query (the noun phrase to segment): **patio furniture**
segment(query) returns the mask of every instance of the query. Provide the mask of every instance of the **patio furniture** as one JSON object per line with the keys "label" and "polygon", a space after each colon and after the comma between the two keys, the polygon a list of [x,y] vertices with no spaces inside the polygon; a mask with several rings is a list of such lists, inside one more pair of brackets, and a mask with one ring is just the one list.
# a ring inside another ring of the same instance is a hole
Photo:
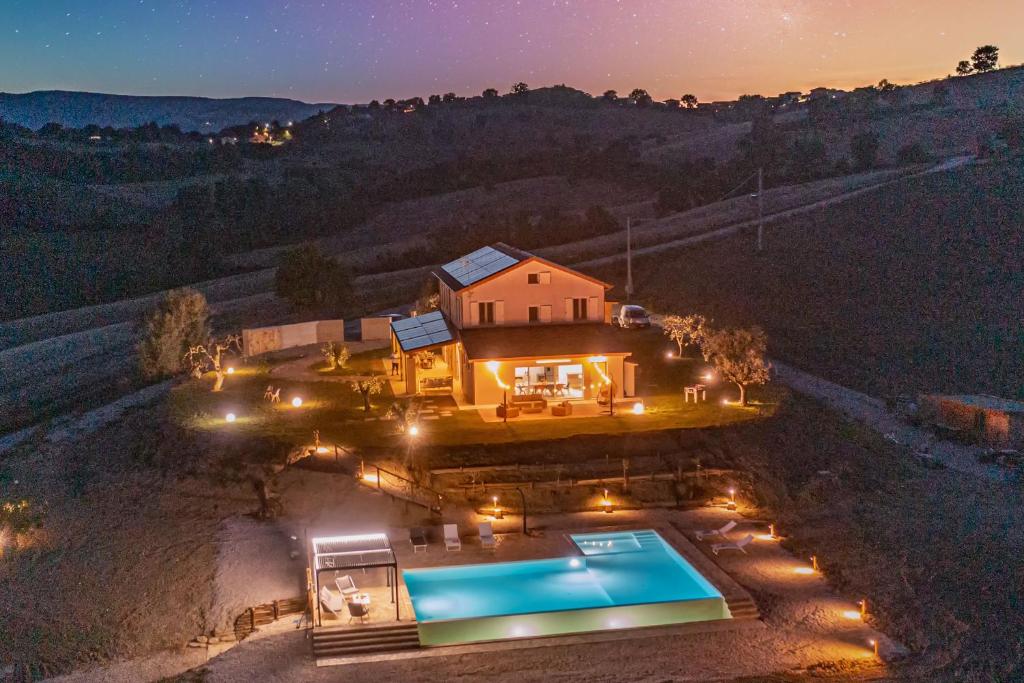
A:
{"label": "patio furniture", "polygon": [[547,401],[541,394],[530,394],[522,396],[514,396],[509,398],[510,407],[519,409],[523,413],[534,414],[543,412],[547,407]]}
{"label": "patio furniture", "polygon": [[706,400],[706,386],[701,384],[684,387],[684,403],[689,402],[689,398],[692,394],[694,404],[697,403],[701,400]]}
{"label": "patio furniture", "polygon": [[321,604],[325,607],[339,619],[343,618],[341,612],[344,611],[346,602],[343,595],[332,592],[327,585],[320,587],[319,597]]}
{"label": "patio furniture", "polygon": [[461,551],[461,541],[459,537],[457,524],[446,524],[443,526],[444,530],[444,539],[447,552],[448,551]]}
{"label": "patio furniture", "polygon": [[721,550],[738,550],[746,554],[745,547],[751,543],[754,539],[753,534],[749,534],[739,541],[730,541],[712,544],[712,552],[717,556]]}
{"label": "patio furniture", "polygon": [[350,575],[346,575],[341,577],[337,577],[335,580],[336,585],[341,592],[343,596],[347,596],[359,593],[359,591]]}
{"label": "patio furniture", "polygon": [[704,530],[698,530],[693,533],[698,540],[703,540],[710,537],[719,537],[724,538],[727,533],[737,526],[737,522],[733,520],[728,522],[718,529]]}
{"label": "patio furniture", "polygon": [[507,406],[500,404],[497,406],[496,411],[497,417],[502,418],[506,417],[506,410],[508,418],[517,418],[520,414],[520,408],[511,403]]}
{"label": "patio furniture", "polygon": [[485,548],[494,548],[496,544],[493,532],[492,524],[489,522],[484,522],[479,524],[479,530],[481,546]]}
{"label": "patio furniture", "polygon": [[572,405],[569,401],[565,401],[551,407],[551,415],[558,417],[563,417],[572,415]]}
{"label": "patio furniture", "polygon": [[425,533],[423,529],[418,527],[410,530],[409,534],[410,536],[410,541],[414,549],[414,553],[422,550],[424,553],[427,549],[427,541]]}
{"label": "patio furniture", "polygon": [[354,619],[358,618],[361,622],[365,623],[369,616],[369,602],[355,601],[349,601],[347,604],[347,608],[350,616],[349,619],[349,624]]}

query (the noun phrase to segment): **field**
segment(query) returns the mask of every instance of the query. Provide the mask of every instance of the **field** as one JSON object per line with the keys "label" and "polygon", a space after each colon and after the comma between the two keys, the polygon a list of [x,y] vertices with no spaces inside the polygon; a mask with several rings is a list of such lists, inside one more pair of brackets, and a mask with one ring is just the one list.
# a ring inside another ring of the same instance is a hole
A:
{"label": "field", "polygon": [[[1018,158],[920,178],[873,192],[840,205],[795,217],[767,229],[767,249],[756,255],[752,233],[636,260],[634,274],[640,300],[661,312],[702,312],[719,324],[759,324],[767,330],[772,354],[806,370],[877,396],[926,391],[989,393],[1014,398],[1024,397],[1020,377],[1024,376],[1024,342],[1019,323],[1024,315],[1024,286],[1019,265],[1024,255],[1019,229],[1024,210],[1024,164]],[[621,268],[608,267],[597,274],[622,282]]]}

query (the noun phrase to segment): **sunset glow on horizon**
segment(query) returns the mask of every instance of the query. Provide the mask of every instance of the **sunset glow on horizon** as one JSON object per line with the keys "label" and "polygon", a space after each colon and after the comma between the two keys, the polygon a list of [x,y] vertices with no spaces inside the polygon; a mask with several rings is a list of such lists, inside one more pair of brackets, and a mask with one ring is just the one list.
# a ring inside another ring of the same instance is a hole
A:
{"label": "sunset glow on horizon", "polygon": [[1001,47],[1003,65],[1024,62],[1024,3],[984,1],[968,5],[950,0],[887,1],[879,0],[562,0],[558,3],[525,0],[312,2],[272,0],[204,0],[164,3],[153,0],[96,0],[86,9],[71,0],[40,3],[15,0],[0,8],[0,58],[8,67],[0,89],[15,92],[44,89],[67,89],[138,94],[183,94],[219,97],[254,95],[288,97],[313,102],[356,102],[448,92],[472,96],[491,86],[503,92],[520,79],[535,87],[563,83],[597,94],[611,88],[624,95],[634,88],[646,88],[657,100],[693,93],[702,101],[733,98],[746,92],[767,95],[822,86],[850,88],[886,79],[904,84],[946,76],[980,44],[993,43]]}

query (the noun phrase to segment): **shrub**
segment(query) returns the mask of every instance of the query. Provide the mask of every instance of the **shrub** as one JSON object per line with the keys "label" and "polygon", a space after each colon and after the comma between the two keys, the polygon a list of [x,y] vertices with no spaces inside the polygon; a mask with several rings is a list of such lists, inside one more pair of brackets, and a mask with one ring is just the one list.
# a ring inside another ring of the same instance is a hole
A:
{"label": "shrub", "polygon": [[290,302],[294,307],[308,309],[323,309],[336,312],[351,301],[352,293],[352,278],[348,269],[336,260],[325,255],[316,245],[306,244],[288,252],[284,257],[275,274],[275,293],[280,297]]}

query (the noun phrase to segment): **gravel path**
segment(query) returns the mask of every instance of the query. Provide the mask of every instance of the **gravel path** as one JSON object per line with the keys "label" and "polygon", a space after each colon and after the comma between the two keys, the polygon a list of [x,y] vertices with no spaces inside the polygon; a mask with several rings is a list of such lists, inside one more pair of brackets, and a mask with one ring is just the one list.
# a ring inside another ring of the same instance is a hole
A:
{"label": "gravel path", "polygon": [[865,424],[891,440],[914,449],[927,444],[931,456],[949,468],[978,477],[996,481],[1013,481],[1017,475],[1002,468],[980,463],[978,459],[982,449],[947,441],[935,441],[932,433],[908,424],[888,411],[881,400],[831,382],[776,361],[771,361],[778,380],[800,393],[821,401],[834,410]]}

